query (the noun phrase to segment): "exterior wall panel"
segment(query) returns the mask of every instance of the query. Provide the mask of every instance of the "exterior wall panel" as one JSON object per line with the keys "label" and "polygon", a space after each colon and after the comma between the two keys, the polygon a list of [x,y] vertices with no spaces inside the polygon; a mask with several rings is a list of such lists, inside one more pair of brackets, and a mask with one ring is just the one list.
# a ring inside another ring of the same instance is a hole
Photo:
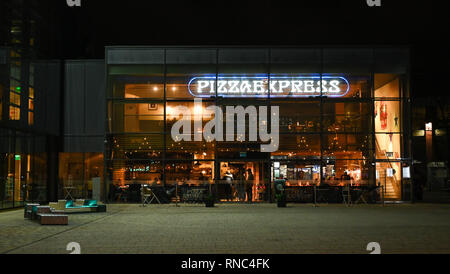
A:
{"label": "exterior wall panel", "polygon": [[0,48],[0,64],[6,64],[7,58],[7,50],[5,49]]}
{"label": "exterior wall panel", "polygon": [[107,62],[109,65],[118,64],[164,64],[164,49],[131,49],[133,50],[127,49],[122,49],[116,48],[118,49],[109,49],[107,52]]}
{"label": "exterior wall panel", "polygon": [[73,62],[71,61],[66,63],[65,91],[64,98],[65,105],[64,114],[64,152],[103,152],[103,143],[98,140],[103,140],[104,134],[105,101],[104,74],[104,61],[87,61]]}
{"label": "exterior wall panel", "polygon": [[268,63],[269,59],[269,49],[219,49],[219,64],[263,64]]}
{"label": "exterior wall panel", "polygon": [[212,49],[168,49],[166,55],[167,61],[166,59],[167,64],[217,64],[216,50]]}

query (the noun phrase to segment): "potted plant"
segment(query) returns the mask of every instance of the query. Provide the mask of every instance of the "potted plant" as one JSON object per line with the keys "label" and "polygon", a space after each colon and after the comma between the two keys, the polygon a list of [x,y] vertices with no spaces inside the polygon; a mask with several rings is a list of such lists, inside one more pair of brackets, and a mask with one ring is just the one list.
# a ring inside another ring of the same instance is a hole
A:
{"label": "potted plant", "polygon": [[283,177],[279,178],[281,179],[275,180],[274,184],[275,190],[275,197],[277,201],[277,205],[281,208],[286,207],[286,203],[285,186],[286,182]]}
{"label": "potted plant", "polygon": [[209,194],[205,196],[204,200],[206,207],[214,207],[215,203],[215,199],[214,195],[210,194]]}
{"label": "potted plant", "polygon": [[276,194],[276,198],[278,207],[283,208],[287,207],[286,201],[286,197],[285,197],[284,193],[279,193],[281,194]]}

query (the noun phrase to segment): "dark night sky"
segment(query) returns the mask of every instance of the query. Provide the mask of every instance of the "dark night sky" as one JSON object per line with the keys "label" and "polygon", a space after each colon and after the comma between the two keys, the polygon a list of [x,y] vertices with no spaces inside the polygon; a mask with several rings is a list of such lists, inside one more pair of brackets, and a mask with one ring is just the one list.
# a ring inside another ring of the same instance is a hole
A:
{"label": "dark night sky", "polygon": [[421,1],[401,0],[382,0],[383,5],[380,9],[367,7],[366,0],[298,0],[294,1],[278,0],[226,0],[190,0],[178,1],[166,0],[162,1],[146,0],[82,0],[82,8],[68,8],[63,0],[48,0],[55,1],[62,19],[60,40],[62,44],[61,51],[58,55],[64,59],[83,58],[103,58],[105,45],[309,45],[331,44],[336,45],[364,45],[369,44],[410,45],[413,53],[413,73],[417,79],[434,75],[444,75],[448,69],[442,69],[442,62],[449,62],[449,48],[446,39],[449,35],[449,1],[425,0]]}

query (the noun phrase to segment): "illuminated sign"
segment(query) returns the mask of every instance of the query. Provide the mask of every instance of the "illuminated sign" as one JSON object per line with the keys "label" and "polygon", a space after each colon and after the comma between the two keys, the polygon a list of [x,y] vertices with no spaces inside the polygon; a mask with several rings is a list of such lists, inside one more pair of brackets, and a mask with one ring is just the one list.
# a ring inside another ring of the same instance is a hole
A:
{"label": "illuminated sign", "polygon": [[320,96],[322,89],[323,96],[336,97],[341,97],[346,95],[350,89],[350,85],[347,79],[343,77],[326,76],[286,77],[273,77],[269,79],[268,77],[249,77],[245,76],[239,77],[225,77],[206,76],[202,77],[196,77],[191,79],[188,86],[189,92],[195,97],[211,97],[216,95],[216,87],[218,96],[227,97],[266,97],[270,89],[271,97],[301,97]]}
{"label": "illuminated sign", "polygon": [[150,171],[150,167],[148,166],[147,166],[143,168],[129,168],[129,171],[132,172],[148,172]]}

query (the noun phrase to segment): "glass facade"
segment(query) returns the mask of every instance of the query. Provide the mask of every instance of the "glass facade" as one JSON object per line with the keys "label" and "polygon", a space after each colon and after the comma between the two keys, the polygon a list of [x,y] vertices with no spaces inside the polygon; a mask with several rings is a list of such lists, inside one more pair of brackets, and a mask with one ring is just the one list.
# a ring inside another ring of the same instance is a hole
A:
{"label": "glass facade", "polygon": [[[52,128],[50,116],[59,117],[58,107],[46,101],[48,97],[59,98],[54,94],[59,92],[59,88],[49,88],[54,82],[47,80],[49,63],[32,61],[23,57],[20,52],[13,48],[0,48],[1,59],[5,61],[0,67],[0,196],[0,209],[20,207],[27,201],[48,203],[49,197],[49,183],[50,179],[49,172],[49,158],[55,148],[56,142],[50,143],[48,138],[57,136],[57,131]],[[37,82],[35,75],[37,65],[39,69],[36,73],[40,76]],[[55,124],[59,124],[58,118],[54,118]]]}
{"label": "glass facade", "polygon": [[16,131],[0,129],[1,152],[0,161],[0,209],[10,208],[23,206],[25,201],[47,201],[47,163],[46,140],[44,136],[33,135]]}
{"label": "glass facade", "polygon": [[[279,177],[285,178],[293,200],[306,201],[305,194],[311,186],[383,186],[385,199],[408,200],[408,183],[402,174],[410,164],[405,132],[409,129],[405,121],[407,96],[407,71],[393,73],[389,67],[379,69],[374,63],[375,49],[363,50],[360,56],[344,59],[349,50],[316,49],[174,49],[157,49],[161,59],[146,65],[137,60],[133,64],[107,61],[107,142],[105,147],[106,179],[105,191],[110,194],[112,189],[127,188],[142,184],[151,184],[169,189],[176,185],[194,188],[210,187],[221,201],[269,201],[273,199],[272,182]],[[244,123],[246,131],[242,135],[238,132],[211,140],[202,137],[207,127],[217,114],[212,110],[215,105],[225,112],[228,106],[256,107],[279,107],[279,149],[270,153],[261,150],[262,140],[251,140],[249,132],[254,124],[247,119],[235,121],[235,127]],[[192,134],[181,140],[174,139],[171,132],[180,119],[188,119]],[[226,184],[230,173],[233,178],[231,191]],[[120,201],[117,195],[109,194],[109,199]],[[110,48],[108,56],[114,56],[114,48]],[[181,106],[185,113],[181,114],[175,110]],[[129,47],[130,54],[137,51]]]}
{"label": "glass facade", "polygon": [[[339,193],[344,187],[365,188],[382,187],[385,200],[411,200],[410,115],[408,84],[408,60],[399,49],[265,48],[168,48],[112,47],[106,49],[106,68],[103,62],[67,62],[65,68],[64,112],[60,115],[52,115],[60,111],[59,84],[46,83],[48,78],[56,79],[59,64],[31,63],[15,57],[8,50],[8,63],[0,65],[0,89],[1,107],[0,208],[20,207],[27,201],[48,201],[58,199],[94,199],[112,202],[140,202],[141,185],[151,185],[164,203],[176,200],[196,202],[200,192],[212,191],[220,202],[266,202],[274,200],[273,182],[279,178],[286,178],[288,200],[294,202],[313,202],[313,187],[331,189],[326,199],[320,196],[316,199],[331,202],[342,202]],[[106,70],[106,87],[101,83]]]}

